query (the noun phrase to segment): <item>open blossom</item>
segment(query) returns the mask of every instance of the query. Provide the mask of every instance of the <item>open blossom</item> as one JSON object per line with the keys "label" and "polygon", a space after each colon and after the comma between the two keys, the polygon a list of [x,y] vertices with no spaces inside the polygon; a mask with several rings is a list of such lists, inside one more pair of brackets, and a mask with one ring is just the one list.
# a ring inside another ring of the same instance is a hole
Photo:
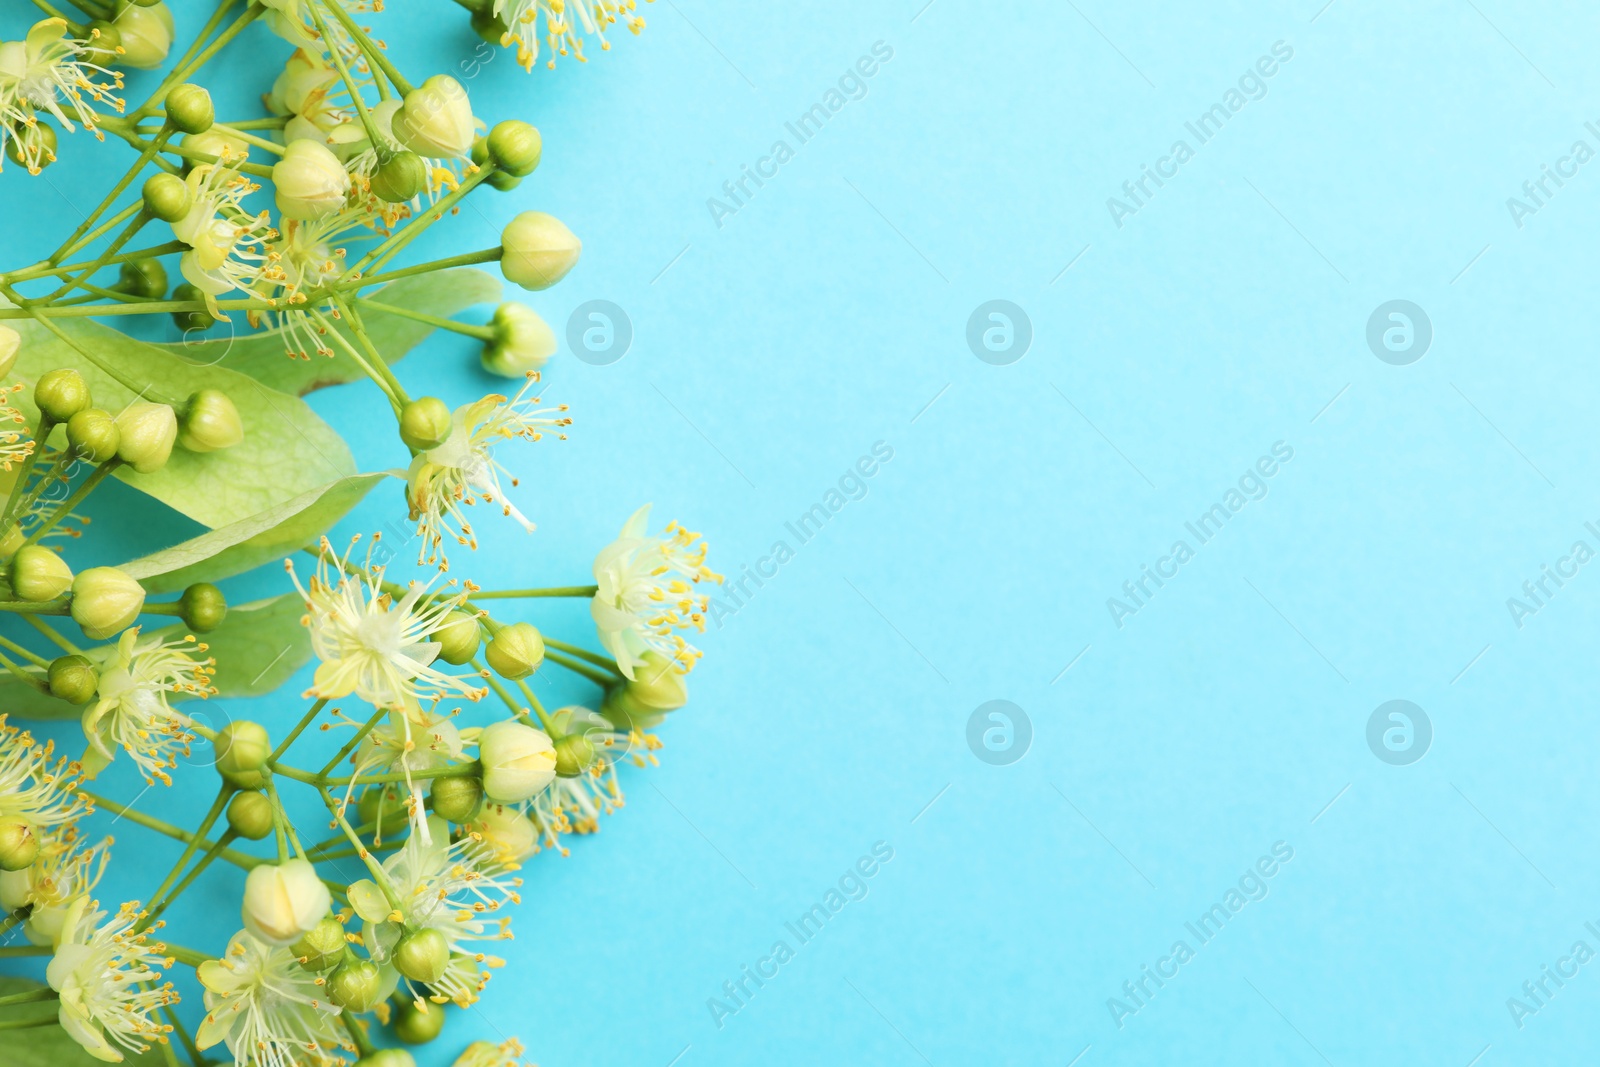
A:
{"label": "open blossom", "polygon": [[673,662],[681,673],[691,669],[702,653],[687,642],[678,631],[689,629],[703,632],[709,597],[694,590],[700,582],[721,582],[723,578],[706,567],[707,547],[699,535],[670,522],[661,537],[648,535],[649,505],[643,506],[628,519],[618,540],[599,552],[593,570],[598,589],[591,602],[591,613],[596,623],[600,642],[615,658],[620,670],[632,680],[635,667],[644,664],[643,653],[654,650]]}
{"label": "open blossom", "polygon": [[[423,801],[426,779],[414,779],[412,774],[440,769],[463,762],[465,758],[462,740],[450,718],[412,704],[408,707],[391,710],[386,724],[372,729],[355,752],[351,786],[347,787],[345,801],[347,805],[356,779],[372,775],[399,773],[404,775],[408,795],[405,803],[410,823],[425,838],[431,833]],[[375,835],[375,843],[381,841],[381,828]]]}
{"label": "open blossom", "polygon": [[[186,217],[171,224],[176,239],[191,247],[180,256],[180,269],[186,279],[205,293],[210,304],[215,297],[236,289],[253,294],[264,270],[273,262],[266,246],[278,236],[266,210],[254,214],[244,208],[241,201],[260,187],[221,163],[197,165],[185,180],[195,200]],[[227,317],[213,309],[216,317]]]}
{"label": "open blossom", "polygon": [[500,476],[504,473],[514,488],[520,481],[496,461],[492,451],[499,442],[518,437],[537,442],[549,427],[558,430],[572,424],[565,404],[549,409],[536,409],[541,397],[525,398],[528,391],[538,380],[538,374],[529,374],[523,388],[509,401],[502,395],[491,395],[455,410],[450,434],[442,444],[415,457],[408,473],[411,517],[419,522],[418,532],[424,540],[419,562],[437,562],[446,533],[460,544],[476,548],[476,538],[462,508],[479,502],[498,503],[502,512],[531,532],[536,526],[507,500]]}
{"label": "open blossom", "polygon": [[20,871],[0,871],[0,907],[10,912],[25,907],[31,908],[22,930],[30,943],[43,946],[52,945],[61,937],[70,905],[93,890],[105,869],[112,841],[109,837],[85,849],[75,826],[67,825],[40,832],[38,856],[30,866]]}
{"label": "open blossom", "polygon": [[556,54],[564,55],[572,54],[581,62],[586,61],[583,51],[583,35],[598,36],[603,52],[611,48],[605,37],[606,31],[621,19],[635,36],[643,30],[646,21],[637,12],[637,0],[494,0],[493,12],[508,28],[501,44],[515,45],[519,65],[530,71],[539,54],[541,35],[552,53],[547,65],[553,70]]}
{"label": "open blossom", "polygon": [[450,694],[477,701],[487,690],[472,686],[466,677],[447,673],[432,666],[441,651],[433,636],[451,622],[450,613],[465,600],[466,593],[426,595],[432,583],[412,583],[398,602],[381,589],[382,568],[371,569],[365,576],[345,574],[349,553],[340,561],[324,537],[317,571],[303,587],[290,562],[285,565],[308,607],[303,622],[309,628],[313,650],[321,661],[306,696],[335,699],[353,694],[379,707],[395,707],[437,700]]}
{"label": "open blossom", "polygon": [[7,725],[5,715],[0,713],[0,819],[22,818],[38,829],[72,822],[91,809],[90,802],[75,788],[81,769],[63,758],[52,761],[53,742],[38,744],[30,734]]}
{"label": "open blossom", "polygon": [[38,110],[49,113],[69,132],[75,130],[73,117],[103,140],[95,125],[93,103],[102,103],[122,112],[125,103],[112,92],[122,87],[122,76],[90,61],[91,43],[66,36],[69,28],[63,18],[48,18],[34,25],[23,40],[0,43],[0,149],[14,139],[22,149],[24,162],[30,173],[38,173],[44,162],[43,153],[47,150],[40,139],[20,137],[21,130],[36,126]]}
{"label": "open blossom", "polygon": [[96,702],[84,713],[83,728],[90,745],[86,759],[93,774],[113,760],[117,746],[127,750],[148,782],[156,778],[170,785],[172,781],[163,768],[175,766],[178,752],[187,753],[192,736],[187,730],[188,718],[170,707],[171,694],[205,698],[217,692],[211,684],[213,659],[196,659],[190,652],[204,653],[207,647],[190,636],[180,641],[139,643],[139,628],[130,628],[119,639],[114,656],[101,672]]}
{"label": "open blossom", "polygon": [[153,1043],[165,1043],[172,1026],[154,1021],[157,1010],[179,1000],[170,983],[159,985],[162,968],[170,968],[175,960],[161,956],[165,947],[131,931],[143,915],[134,904],[125,904],[109,919],[88,897],[80,897],[69,909],[59,943],[46,971],[48,985],[60,994],[59,1021],[68,1034],[96,1059],[113,1063],[124,1059],[124,1051],[143,1052]]}
{"label": "open blossom", "polygon": [[318,976],[300,965],[292,948],[269,945],[243,930],[233,936],[222,958],[203,962],[196,973],[205,990],[204,1001],[207,1013],[196,1033],[196,1045],[204,1050],[224,1041],[239,1067],[289,1067],[335,1062],[333,1050],[353,1048],[339,1021],[340,1009],[325,999]]}

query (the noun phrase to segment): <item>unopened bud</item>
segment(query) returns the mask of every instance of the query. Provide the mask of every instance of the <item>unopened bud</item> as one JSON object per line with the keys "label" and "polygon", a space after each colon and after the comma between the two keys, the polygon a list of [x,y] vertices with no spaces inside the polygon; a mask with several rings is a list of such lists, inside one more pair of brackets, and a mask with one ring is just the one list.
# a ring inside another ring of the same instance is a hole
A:
{"label": "unopened bud", "polygon": [[470,822],[480,809],[483,798],[482,781],[475,777],[450,776],[434,778],[430,784],[429,795],[434,813],[452,823],[463,824]]}
{"label": "unopened bud", "polygon": [[242,421],[234,404],[227,394],[215,388],[204,388],[190,396],[181,421],[179,443],[188,451],[203,453],[231,447],[243,440],[244,432]]}
{"label": "unopened bud", "polygon": [[400,416],[400,435],[403,443],[420,453],[440,446],[449,436],[452,426],[452,412],[438,397],[422,397],[405,405]]}
{"label": "unopened bud", "polygon": [[250,145],[236,136],[213,127],[200,134],[184,136],[180,146],[194,155],[185,154],[182,168],[186,175],[195,167],[210,162],[213,158],[223,166],[234,166],[248,159]]}
{"label": "unopened bud", "polygon": [[210,128],[214,122],[215,112],[209,92],[201,86],[193,83],[183,83],[169,90],[165,102],[166,125],[186,134],[199,134]]}
{"label": "unopened bud", "polygon": [[73,584],[73,573],[64,559],[54,550],[37,544],[25,545],[16,552],[11,562],[10,580],[13,590],[25,601],[42,602],[53,600],[67,592]]}
{"label": "unopened bud", "polygon": [[339,1007],[358,1013],[364,1012],[376,1005],[383,995],[383,980],[378,966],[372,961],[351,956],[346,958],[338,965],[327,979],[326,988],[329,1000]]}
{"label": "unopened bud", "polygon": [[66,422],[73,415],[89,407],[92,401],[90,388],[80,373],[72,368],[56,368],[42,374],[34,386],[34,405],[53,422]]}
{"label": "unopened bud", "polygon": [[396,1035],[404,1042],[415,1045],[424,1044],[436,1038],[443,1028],[445,1011],[444,1005],[423,1000],[419,1002],[407,1001],[396,1009],[393,1025]]}
{"label": "unopened bud", "polygon": [[202,582],[187,586],[178,602],[180,617],[188,627],[198,633],[206,633],[216,629],[226,617],[227,605],[224,595],[215,584]]}
{"label": "unopened bud", "polygon": [[557,776],[565,778],[575,778],[585,772],[595,760],[595,750],[593,744],[587,737],[581,734],[572,734],[563,737],[555,742]]}
{"label": "unopened bud", "polygon": [[28,168],[31,174],[54,162],[57,158],[58,136],[50,123],[37,121],[31,125],[21,124],[6,142],[6,154],[14,163]]}
{"label": "unopened bud", "polygon": [[[203,331],[214,325],[218,320],[207,311],[201,310],[171,312],[174,323],[186,334],[192,331]],[[204,303],[206,294],[191,283],[185,282],[174,289],[172,295],[174,301],[189,303]]]}
{"label": "unopened bud", "polygon": [[267,796],[258,790],[249,790],[237,793],[227,806],[226,817],[230,828],[240,835],[251,840],[261,840],[274,832],[273,806]]}
{"label": "unopened bud", "polygon": [[476,655],[481,643],[480,625],[476,615],[468,611],[457,609],[448,614],[445,623],[432,635],[440,647],[439,658],[452,665],[466,664]]}
{"label": "unopened bud", "polygon": [[262,787],[264,780],[261,770],[273,750],[266,728],[250,720],[238,720],[228,724],[215,738],[216,768],[226,782],[240,789],[257,789]]}
{"label": "unopened bud", "polygon": [[411,1054],[402,1049],[379,1049],[356,1061],[354,1067],[416,1067],[415,1061]]}
{"label": "unopened bud", "polygon": [[60,657],[52,661],[47,671],[48,686],[52,695],[74,705],[87,704],[94,696],[99,684],[99,675],[95,664],[85,656],[73,654]]}
{"label": "unopened bud", "polygon": [[146,209],[156,218],[169,223],[176,223],[185,218],[193,206],[193,194],[183,179],[174,174],[161,172],[148,178],[143,186],[142,197]]}
{"label": "unopened bud", "polygon": [[119,281],[111,288],[117,292],[149,299],[155,299],[164,296],[167,290],[168,278],[164,265],[156,258],[144,258],[123,263],[119,270]]}
{"label": "unopened bud", "polygon": [[147,70],[159,67],[169,54],[175,31],[175,23],[171,12],[165,3],[155,2],[128,3],[124,0],[118,4],[114,22],[121,34],[121,45],[124,50],[118,64]]}
{"label": "unopened bud", "polygon": [[429,926],[405,934],[395,946],[392,955],[392,961],[402,976],[428,986],[437,981],[444,975],[450,961],[450,944],[442,932]]}
{"label": "unopened bud", "polygon": [[262,864],[251,869],[247,877],[241,913],[244,925],[257,938],[275,945],[288,945],[312,929],[328,914],[331,904],[331,894],[308,860],[299,857],[277,864]]}
{"label": "unopened bud", "polygon": [[542,150],[542,139],[538,130],[530,124],[519,120],[507,120],[499,123],[492,129],[487,139],[488,155],[501,169],[519,178],[531,174],[540,162]]}
{"label": "unopened bud", "polygon": [[549,737],[542,731],[511,720],[503,720],[484,728],[479,739],[480,762],[483,768],[483,788],[488,799],[498,804],[516,804],[534,797],[544,790],[555,776],[555,753]]}
{"label": "unopened bud", "polygon": [[89,58],[98,65],[107,66],[117,61],[119,54],[118,49],[121,44],[121,34],[114,24],[104,19],[96,19],[87,23],[90,31],[88,43]]}
{"label": "unopened bud", "polygon": [[343,925],[334,916],[323,917],[319,923],[291,946],[291,951],[297,956],[304,967],[312,972],[321,972],[334,966],[345,958],[347,942]]}
{"label": "unopened bud", "polygon": [[102,409],[88,408],[75,414],[68,420],[66,432],[69,445],[74,455],[84,460],[98,465],[115,457],[120,441],[120,432],[112,415]]}
{"label": "unopened bud", "polygon": [[96,567],[80,572],[74,579],[72,585],[71,616],[91,640],[104,640],[122,631],[135,622],[144,604],[145,591],[139,583],[116,568]]}
{"label": "unopened bud", "polygon": [[0,871],[20,871],[32,865],[39,852],[39,843],[33,827],[27,820],[17,817],[8,817],[0,821]]}
{"label": "unopened bud", "polygon": [[402,151],[391,155],[381,163],[371,178],[371,187],[374,194],[387,203],[401,203],[409,201],[420,195],[427,187],[429,175],[425,161],[414,152]]}
{"label": "unopened bud", "polygon": [[522,183],[523,179],[502,171],[496,170],[487,176],[483,183],[500,192],[508,192],[516,188]]}
{"label": "unopened bud", "polygon": [[527,622],[518,622],[502,627],[489,642],[486,652],[487,663],[498,673],[509,679],[518,679],[530,675],[542,664],[545,653],[544,643],[538,630]]}
{"label": "unopened bud", "polygon": [[562,223],[551,215],[541,212],[532,211],[519,214],[502,231],[502,272],[508,280],[526,289],[536,291],[546,289],[560,281],[577,262],[581,251],[581,241]]}
{"label": "unopened bud", "polygon": [[178,434],[178,425],[175,412],[170,405],[136,400],[117,415],[115,421],[120,434],[117,456],[139,473],[150,473],[160,469],[167,463]]}
{"label": "unopened bud", "polygon": [[466,155],[474,137],[474,120],[466,91],[455,79],[445,75],[434,75],[407,94],[391,122],[391,132],[403,147],[428,158],[458,158]]}
{"label": "unopened bud", "polygon": [[557,350],[558,342],[550,327],[531,307],[515,302],[504,302],[495,310],[489,325],[494,331],[494,338],[486,344],[481,356],[482,367],[490,373],[509,378],[523,378],[528,372],[540,369]]}
{"label": "unopened bud", "polygon": [[349,174],[336,155],[324,144],[312,139],[298,139],[288,143],[284,156],[271,168],[277,207],[285,218],[301,220],[315,220],[337,211],[345,205],[351,182]]}

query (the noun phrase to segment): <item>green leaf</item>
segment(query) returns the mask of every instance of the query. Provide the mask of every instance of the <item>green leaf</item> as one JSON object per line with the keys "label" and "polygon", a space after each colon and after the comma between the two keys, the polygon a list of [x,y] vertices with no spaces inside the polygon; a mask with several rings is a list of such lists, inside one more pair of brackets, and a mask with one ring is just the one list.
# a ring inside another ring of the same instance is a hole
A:
{"label": "green leaf", "polygon": [[[364,372],[342,352],[331,358],[313,354],[309,359],[289,358],[282,331],[277,329],[248,335],[155,346],[192,361],[217,364],[248,375],[277,391],[303,396],[313,390],[362,378]],[[470,268],[460,268],[393,282],[365,294],[376,301],[440,317],[450,317],[473,305],[498,302],[502,295],[501,282],[490,274]],[[395,314],[368,309],[360,314],[376,350],[392,365],[434,332],[434,327]],[[336,327],[360,350],[350,333],[341,325]]]}
{"label": "green leaf", "polygon": [[[102,1062],[89,1055],[57,1022],[23,1029],[2,1031],[0,1059],[7,1067],[97,1067]],[[0,1021],[9,1022],[57,1018],[59,1001],[49,1000],[20,1004],[0,1006]],[[128,1067],[165,1067],[166,1059],[157,1047],[153,1046],[143,1054],[126,1053],[123,1062]],[[41,984],[25,978],[8,976],[0,978],[0,996],[16,994],[44,988]]]}
{"label": "green leaf", "polygon": [[214,530],[177,545],[122,565],[119,569],[139,580],[149,592],[176,591],[198,581],[218,581],[294,552],[326,532],[388,474],[376,473],[352,476],[318,486],[261,513]]}
{"label": "green leaf", "polygon": [[[312,657],[308,631],[301,623],[306,604],[296,591],[230,608],[221,627],[199,638],[208,646],[207,654],[217,660],[213,682],[222,697],[244,697],[261,695],[279,687]],[[67,720],[80,718],[85,710],[32,688],[8,671],[0,671],[0,705],[6,712],[30,719]],[[144,631],[144,637],[179,641],[191,631],[182,624]],[[85,649],[83,654],[102,666],[109,661],[117,644],[113,642]],[[43,678],[43,672],[29,666],[28,674]],[[183,694],[173,694],[173,700],[185,698]]]}
{"label": "green leaf", "polygon": [[[231,398],[244,424],[245,440],[232,448],[201,455],[176,446],[165,468],[143,476],[121,467],[116,477],[213,529],[256,515],[330,481],[358,473],[347,445],[303,400],[269,389],[251,377],[222,367],[193,364],[159,346],[144,343],[88,319],[62,318],[53,321],[72,340],[118,370],[130,382],[145,383],[170,399],[181,400],[203,387],[218,388]],[[132,392],[39,322],[17,319],[8,321],[23,336],[16,373],[28,382],[59,366],[79,369],[92,389],[95,406],[115,413],[135,398]],[[28,389],[13,394],[11,401],[33,422],[38,418]]]}

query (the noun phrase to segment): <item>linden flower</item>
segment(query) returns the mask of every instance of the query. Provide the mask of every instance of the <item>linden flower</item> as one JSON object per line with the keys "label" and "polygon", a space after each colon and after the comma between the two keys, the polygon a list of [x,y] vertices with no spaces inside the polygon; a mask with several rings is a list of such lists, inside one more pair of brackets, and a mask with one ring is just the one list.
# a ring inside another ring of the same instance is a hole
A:
{"label": "linden flower", "polygon": [[104,872],[112,841],[109,837],[88,848],[80,848],[80,836],[74,826],[65,826],[44,831],[39,836],[39,853],[33,864],[21,871],[0,871],[0,906],[10,911],[31,907],[23,928],[29,943],[42,946],[53,945],[62,935],[70,904],[93,890]]}
{"label": "linden flower", "polygon": [[81,768],[63,757],[52,763],[53,742],[38,745],[30,734],[7,725],[5,715],[0,713],[0,819],[22,818],[37,828],[70,823],[91,810],[91,805],[75,787]]}
{"label": "linden flower", "polygon": [[521,1059],[525,1051],[523,1045],[515,1039],[510,1039],[498,1045],[485,1041],[474,1041],[455,1061],[452,1067],[526,1067],[525,1061]]}
{"label": "linden flower", "polygon": [[[122,75],[89,62],[86,57],[95,49],[87,42],[67,37],[67,22],[61,18],[48,18],[32,26],[24,41],[0,42],[0,149],[9,138],[17,142],[29,173],[38,174],[45,160],[42,155],[48,151],[42,139],[21,137],[20,130],[36,126],[36,110],[48,111],[69,132],[76,130],[68,111],[101,140],[104,136],[96,129],[93,102],[105,103],[120,113],[125,103],[111,92],[122,87]],[[110,82],[95,80],[102,75]]]}
{"label": "linden flower", "polygon": [[282,309],[274,314],[290,357],[309,359],[312,352],[332,358],[334,351],[321,337],[333,329],[324,309],[306,308],[306,294],[341,276],[346,268],[346,241],[367,239],[381,232],[382,219],[363,206],[350,206],[318,219],[306,221],[284,219],[283,230],[265,247],[268,262],[258,277],[257,291],[273,300]]}
{"label": "linden flower", "polygon": [[214,659],[196,660],[189,652],[205,653],[207,647],[190,636],[179,641],[138,644],[139,630],[136,626],[121,634],[114,657],[101,671],[96,703],[85,712],[82,725],[91,747],[85,757],[91,777],[114,759],[116,746],[127,750],[147,782],[157,779],[170,786],[171,780],[162,768],[176,766],[176,753],[186,753],[193,738],[186,730],[189,720],[170,706],[169,694],[206,698],[218,691],[211,685]]}
{"label": "linden flower", "polygon": [[[0,430],[0,468],[8,472],[12,470],[13,465],[21,462],[34,451],[35,442],[27,437],[25,433],[13,430]],[[20,412],[6,404],[0,402],[0,422],[11,422],[15,424],[27,426],[27,419]],[[12,390],[19,390],[24,387],[19,383]],[[53,500],[49,506],[53,510],[57,505]],[[3,398],[5,391],[0,389],[0,398]]]}
{"label": "linden flower", "polygon": [[671,522],[660,537],[647,535],[650,505],[643,506],[630,517],[617,540],[600,552],[592,569],[598,589],[591,602],[591,613],[597,625],[599,639],[627,678],[634,678],[634,668],[644,663],[643,653],[654,650],[673,662],[681,674],[690,670],[702,653],[684,640],[678,631],[691,628],[703,632],[709,596],[692,591],[700,581],[722,582],[722,577],[705,566],[707,548],[699,535]]}
{"label": "linden flower", "polygon": [[340,561],[324,537],[316,574],[303,587],[290,561],[285,566],[308,606],[303,622],[310,630],[312,647],[320,661],[307,697],[337,699],[353,694],[379,707],[409,706],[455,694],[475,702],[488,691],[471,685],[466,678],[433,668],[441,646],[431,638],[451,622],[450,613],[466,600],[466,592],[424,597],[431,583],[412,582],[398,603],[381,589],[382,567],[371,569],[363,577],[345,574],[349,553]]}
{"label": "linden flower", "polygon": [[[632,33],[638,35],[645,27],[645,20],[637,14],[637,0],[494,0],[493,12],[506,26],[508,31],[502,38],[501,45],[516,46],[519,65],[530,71],[539,54],[540,40],[539,17],[544,17],[544,37],[552,52],[562,55],[574,54],[579,62],[585,62],[582,34],[598,36],[603,52],[611,49],[604,33],[621,18]],[[546,65],[554,70],[555,59],[553,54]]]}
{"label": "linden flower", "polygon": [[[500,504],[502,512],[531,533],[536,526],[507,500],[499,477],[504,473],[514,487],[520,482],[493,458],[493,447],[502,440],[519,437],[532,441],[541,440],[544,428],[569,426],[573,420],[563,415],[568,405],[536,410],[541,397],[524,398],[539,378],[537,373],[529,373],[522,389],[509,401],[502,395],[491,395],[455,410],[450,434],[442,444],[415,457],[408,472],[410,517],[419,521],[418,532],[424,539],[418,562],[435,562],[444,556],[439,550],[447,533],[462,545],[477,548],[475,535],[461,508],[481,501]],[[565,440],[566,434],[557,432],[558,439]]]}
{"label": "linden flower", "polygon": [[204,1000],[207,1012],[196,1034],[197,1047],[204,1050],[225,1041],[237,1064],[259,1067],[294,1067],[311,1062],[322,1064],[335,1062],[332,1049],[354,1050],[339,1021],[340,1008],[322,998],[321,978],[300,965],[292,948],[267,945],[243,929],[233,936],[223,957],[200,964],[196,974],[205,989]]}
{"label": "linden flower", "polygon": [[566,731],[580,733],[594,746],[596,759],[581,774],[571,778],[557,777],[547,789],[529,802],[526,808],[543,846],[556,849],[564,856],[569,852],[559,841],[562,834],[589,834],[599,832],[601,816],[612,814],[626,803],[616,766],[625,759],[641,768],[660,764],[655,754],[662,744],[655,736],[638,730],[624,731],[612,728],[604,718],[587,709],[573,708],[556,712],[557,723],[564,722]]}
{"label": "linden flower", "polygon": [[[371,730],[355,752],[352,784],[347,788],[344,804],[348,806],[355,780],[369,775],[399,773],[404,774],[407,791],[406,807],[411,824],[426,838],[430,832],[424,804],[424,790],[427,780],[413,780],[413,773],[439,769],[461,763],[465,758],[461,737],[448,716],[436,715],[413,704],[409,707],[390,711],[388,724]],[[381,839],[381,832],[375,836],[375,845]],[[382,809],[380,801],[380,826],[382,822]]]}
{"label": "linden flower", "polygon": [[146,1052],[152,1042],[165,1044],[172,1026],[155,1022],[151,1016],[160,1008],[179,1001],[170,983],[157,987],[162,968],[170,968],[175,960],[160,956],[165,946],[148,942],[143,934],[131,933],[131,929],[143,916],[136,904],[126,903],[109,920],[88,897],[81,897],[69,908],[59,944],[46,970],[47,983],[60,995],[59,1020],[63,1028],[92,1056],[106,1062],[123,1061],[123,1050]]}
{"label": "linden flower", "polygon": [[[214,304],[214,297],[236,289],[252,293],[263,273],[273,260],[266,246],[278,236],[267,211],[252,214],[242,206],[242,199],[261,188],[221,163],[196,165],[185,180],[195,200],[186,217],[170,225],[176,238],[191,248],[180,256],[180,269],[186,279],[206,294],[208,303]],[[226,317],[212,307],[213,315]]]}
{"label": "linden flower", "polygon": [[[482,967],[501,968],[504,960],[477,950],[476,942],[510,939],[509,918],[488,921],[481,916],[497,911],[505,902],[520,903],[520,879],[502,873],[513,869],[487,844],[470,836],[450,844],[447,823],[433,816],[432,834],[426,842],[420,834],[410,835],[401,849],[384,861],[383,868],[397,898],[400,922],[391,921],[394,910],[376,884],[365,879],[350,886],[350,904],[367,923],[366,940],[375,959],[386,959],[404,931],[434,929],[443,934],[451,950],[443,977],[428,985],[430,999],[438,1004],[452,1001],[463,1008],[473,1003],[491,975]],[[416,987],[406,978],[406,987],[420,1000]]]}

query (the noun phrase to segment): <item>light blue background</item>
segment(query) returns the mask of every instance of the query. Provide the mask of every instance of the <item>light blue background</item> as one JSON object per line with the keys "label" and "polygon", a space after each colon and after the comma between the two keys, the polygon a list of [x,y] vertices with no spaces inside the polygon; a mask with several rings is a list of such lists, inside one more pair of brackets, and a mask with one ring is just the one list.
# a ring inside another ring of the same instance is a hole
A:
{"label": "light blue background", "polygon": [[[1505,1002],[1598,923],[1593,646],[1600,580],[1586,569],[1519,630],[1505,602],[1598,521],[1593,269],[1600,163],[1589,164],[1519,229],[1505,203],[1599,119],[1595,16],[1575,5],[1478,0],[1245,4],[658,2],[646,8],[649,29],[590,61],[524,75],[502,51],[468,85],[482,118],[529,117],[546,138],[542,168],[512,194],[484,193],[419,255],[487,246],[518,210],[551,210],[584,238],[584,260],[561,286],[528,299],[559,331],[580,302],[608,298],[628,311],[636,340],[622,362],[599,368],[557,355],[545,396],[573,405],[572,440],[506,450],[538,534],[484,520],[484,548],[456,571],[526,585],[584,581],[592,555],[641,501],[708,534],[718,568],[737,576],[878,440],[895,456],[748,604],[706,637],[690,705],[665,725],[661,769],[628,775],[629,806],[596,837],[530,863],[509,966],[418,1060],[445,1064],[470,1039],[518,1033],[541,1065],[1212,1063],[1501,1065],[1576,1062],[1599,1053],[1600,962],[1590,964],[1519,1030]],[[1121,630],[1105,605],[1278,440],[1295,457]],[[879,840],[895,859],[720,1030],[706,1005]],[[1277,840],[1295,858],[1121,1030],[1106,1003],[1157,958]],[[716,226],[706,204],[880,40],[894,58],[734,216]],[[62,164],[37,182],[6,169],[6,263],[42,255],[103,186]],[[404,0],[378,22],[407,72],[453,69],[478,43],[446,0]],[[404,462],[376,390],[358,385],[314,397],[369,470]],[[461,403],[490,387],[462,338],[445,337],[400,365],[405,385]],[[1411,767],[1380,763],[1364,740],[1372,709],[1395,697],[1416,701],[1433,720],[1433,748]],[[1032,320],[1033,347],[1010,367],[980,363],[964,342],[968,314],[995,297],[1017,302]],[[1397,297],[1423,306],[1436,334],[1412,366],[1381,363],[1363,338],[1372,309]],[[969,714],[997,697],[1026,709],[1033,747],[1011,767],[980,763],[965,742]],[[1294,55],[1206,146],[1183,129],[1280,40]],[[177,849],[122,826],[106,899],[147,894]],[[174,939],[215,952],[235,927],[240,877],[218,870],[191,895],[216,910],[175,927]],[[1115,226],[1105,202],[1181,136],[1198,152],[1138,214]],[[200,771],[139,803],[191,818],[213,787]],[[281,727],[298,714],[300,679],[277,697],[228,707]],[[339,529],[367,531],[396,516],[399,492],[381,491]],[[561,636],[589,632],[579,604],[527,610]],[[279,46],[258,33],[239,59],[268,87]],[[146,517],[152,509],[130,493],[104,493],[96,512]],[[272,568],[229,585],[236,599],[282,589]],[[175,520],[149,534],[149,544],[187,533]],[[173,5],[193,26],[201,0]],[[100,546],[110,560],[148,545]]]}

